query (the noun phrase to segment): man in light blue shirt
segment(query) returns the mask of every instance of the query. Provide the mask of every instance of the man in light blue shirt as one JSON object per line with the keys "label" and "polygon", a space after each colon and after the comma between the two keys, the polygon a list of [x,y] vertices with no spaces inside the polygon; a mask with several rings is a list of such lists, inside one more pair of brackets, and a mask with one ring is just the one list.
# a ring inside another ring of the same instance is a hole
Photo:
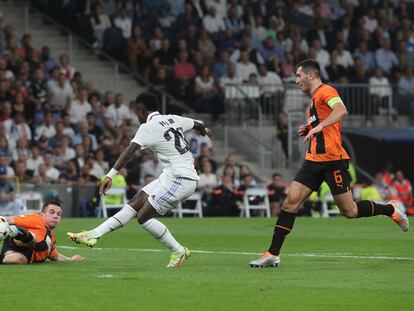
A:
{"label": "man in light blue shirt", "polygon": [[391,44],[389,39],[385,38],[383,41],[383,47],[379,49],[376,50],[375,55],[376,62],[379,67],[388,75],[391,72],[392,68],[398,65],[398,60],[394,52],[390,50],[390,48]]}

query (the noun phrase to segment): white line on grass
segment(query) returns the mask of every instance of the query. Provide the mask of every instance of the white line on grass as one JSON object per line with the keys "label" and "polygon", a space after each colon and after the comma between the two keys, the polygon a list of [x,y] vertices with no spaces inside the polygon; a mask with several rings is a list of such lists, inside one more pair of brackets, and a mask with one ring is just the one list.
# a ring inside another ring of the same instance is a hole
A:
{"label": "white line on grass", "polygon": [[[406,257],[384,256],[378,256],[356,255],[352,255],[352,253],[294,253],[288,254],[284,253],[283,256],[302,257],[309,257],[332,258],[337,258],[358,259],[391,260],[403,260],[414,261],[414,257]],[[93,248],[93,250],[102,251],[120,251],[143,252],[164,252],[168,250],[154,249],[126,248]],[[233,252],[217,251],[195,250],[191,250],[192,253],[211,254],[237,255],[245,255],[254,256],[261,255],[260,253],[246,252]],[[59,246],[59,248],[66,249],[81,249],[81,247],[63,246]]]}

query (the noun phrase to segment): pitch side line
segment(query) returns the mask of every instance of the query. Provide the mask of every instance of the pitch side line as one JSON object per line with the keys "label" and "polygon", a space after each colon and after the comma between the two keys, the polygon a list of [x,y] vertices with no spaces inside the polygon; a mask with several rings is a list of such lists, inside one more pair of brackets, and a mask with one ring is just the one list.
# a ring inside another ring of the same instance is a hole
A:
{"label": "pitch side line", "polygon": [[[284,253],[283,256],[300,257],[308,257],[331,258],[336,258],[359,259],[384,260],[403,260],[414,261],[414,257],[376,256],[354,255],[351,253],[294,253],[288,254]],[[95,248],[94,246],[93,250],[102,251],[120,251],[143,252],[167,252],[167,250],[155,249],[124,248]],[[238,255],[245,255],[254,256],[261,255],[261,253],[245,252],[231,252],[217,251],[195,250],[189,250],[193,253],[210,254]],[[57,248],[67,249],[71,249],[75,250],[84,248],[85,247],[59,246]]]}

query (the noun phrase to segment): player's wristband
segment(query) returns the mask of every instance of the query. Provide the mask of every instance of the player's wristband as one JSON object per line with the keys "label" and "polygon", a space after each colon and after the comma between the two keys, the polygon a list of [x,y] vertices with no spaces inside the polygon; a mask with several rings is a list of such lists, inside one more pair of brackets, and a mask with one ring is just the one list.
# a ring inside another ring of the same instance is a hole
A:
{"label": "player's wristband", "polygon": [[106,176],[111,179],[113,179],[113,177],[115,177],[118,173],[118,171],[113,168],[111,168],[111,169],[107,174]]}

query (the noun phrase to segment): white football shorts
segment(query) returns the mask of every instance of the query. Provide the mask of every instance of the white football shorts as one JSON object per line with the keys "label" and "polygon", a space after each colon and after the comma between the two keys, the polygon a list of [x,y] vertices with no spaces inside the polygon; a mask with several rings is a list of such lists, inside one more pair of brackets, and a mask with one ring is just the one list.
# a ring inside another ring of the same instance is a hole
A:
{"label": "white football shorts", "polygon": [[178,202],[182,201],[192,195],[196,189],[197,185],[197,181],[180,177],[166,178],[161,178],[161,176],[141,189],[148,194],[148,199],[150,203],[154,208],[158,214],[163,215],[176,206]]}

